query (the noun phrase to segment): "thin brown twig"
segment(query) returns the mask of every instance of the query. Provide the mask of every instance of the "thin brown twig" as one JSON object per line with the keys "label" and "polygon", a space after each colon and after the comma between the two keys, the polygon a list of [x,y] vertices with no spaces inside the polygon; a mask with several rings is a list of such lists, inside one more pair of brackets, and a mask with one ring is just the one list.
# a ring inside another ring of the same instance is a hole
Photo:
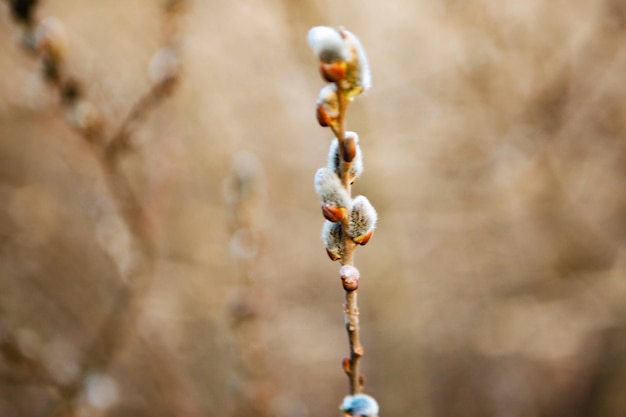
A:
{"label": "thin brown twig", "polygon": [[[363,387],[362,378],[359,371],[360,359],[363,354],[363,349],[360,343],[360,339],[359,314],[357,300],[357,291],[345,291],[344,319],[349,342],[350,349],[349,366],[344,368],[349,378],[350,390],[351,396],[363,392]],[[348,106],[350,102],[346,96],[346,92],[338,86],[338,105],[339,111],[337,127],[331,127],[338,140],[341,157],[340,179],[349,196],[351,195],[351,188],[350,169],[353,162],[347,162],[344,157],[345,149],[346,118]],[[344,234],[344,251],[340,261],[342,265],[354,265],[354,254],[357,244],[346,234]],[[341,219],[343,230],[348,230],[349,222],[349,216],[345,216]]]}
{"label": "thin brown twig", "polygon": [[167,79],[162,82],[156,83],[143,95],[137,101],[131,109],[117,130],[109,141],[105,151],[105,158],[109,160],[113,160],[117,159],[119,154],[126,150],[130,149],[129,139],[132,132],[132,126],[139,122],[169,94],[174,86],[176,79]]}
{"label": "thin brown twig", "polygon": [[322,127],[330,127],[337,139],[331,143],[328,166],[319,169],[315,176],[316,191],[322,202],[322,210],[325,220],[322,236],[326,250],[332,261],[339,260],[342,266],[340,270],[342,285],[345,292],[344,319],[350,347],[350,357],[343,360],[343,368],[349,379],[350,395],[341,407],[342,411],[354,415],[378,413],[378,405],[372,397],[367,396],[364,403],[362,396],[355,399],[355,404],[349,403],[355,396],[363,393],[364,380],[359,367],[363,351],[360,341],[359,312],[357,301],[357,293],[360,273],[354,266],[354,251],[358,245],[365,245],[373,234],[378,215],[365,196],[358,196],[353,199],[351,193],[352,184],[363,170],[357,133],[346,131],[347,110],[352,99],[370,87],[370,76],[367,58],[358,38],[343,28],[335,29],[323,25],[311,29],[306,37],[318,57],[322,78],[329,83],[320,92],[317,103],[317,119]]}
{"label": "thin brown twig", "polygon": [[253,276],[254,270],[258,262],[263,245],[262,232],[255,222],[256,214],[259,210],[260,196],[265,192],[262,177],[263,167],[253,154],[239,153],[234,160],[234,172],[226,181],[228,193],[227,209],[229,214],[231,239],[235,242],[244,236],[246,241],[238,244],[249,245],[250,253],[244,255],[240,250],[231,249],[231,253],[237,266],[238,284],[234,298],[230,306],[231,332],[235,340],[231,348],[236,358],[232,367],[233,379],[236,383],[231,390],[234,406],[229,415],[233,417],[248,416],[263,417],[271,415],[270,406],[274,393],[274,383],[268,376],[267,350],[263,338],[263,321],[265,317],[266,293]]}

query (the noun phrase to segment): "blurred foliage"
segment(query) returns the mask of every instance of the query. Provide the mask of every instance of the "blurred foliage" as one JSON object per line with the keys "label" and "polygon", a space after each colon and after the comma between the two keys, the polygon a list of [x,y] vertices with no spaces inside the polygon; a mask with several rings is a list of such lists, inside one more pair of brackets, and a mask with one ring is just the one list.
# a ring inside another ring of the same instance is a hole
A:
{"label": "blurred foliage", "polygon": [[[129,278],[139,258],[136,238],[121,217],[102,168],[87,145],[65,121],[56,96],[40,76],[37,63],[21,49],[6,1],[0,8],[0,290],[0,416],[48,416],[61,395],[57,387],[71,383],[94,351],[115,352],[107,366],[81,381],[74,406],[78,416],[232,415],[241,401],[242,344],[229,318],[233,292],[242,286],[240,265],[231,252],[232,216],[222,194],[223,181],[232,174],[231,156],[243,149],[253,153],[265,168],[266,195],[257,202],[254,220],[263,245],[245,274],[266,299],[254,338],[263,351],[266,373],[255,389],[266,390],[268,415],[303,417],[334,414],[347,389],[340,361],[348,350],[342,320],[342,291],[336,265],[329,262],[319,242],[321,216],[311,181],[331,138],[315,124],[314,109],[320,82],[305,36],[313,25],[345,25],[360,38],[371,58],[373,90],[352,106],[347,128],[358,131],[368,167],[354,192],[368,195],[381,219],[372,241],[356,255],[361,274],[360,305],[367,390],[379,400],[383,416],[613,416],[626,414],[626,280],[626,84],[626,1],[612,0],[498,2],[493,0],[451,1],[236,1],[193,1],[180,32],[185,51],[177,94],[159,105],[136,126],[120,167],[142,207],[147,233],[155,247],[151,280],[134,321],[115,313],[121,293],[134,286]],[[55,15],[67,28],[69,70],[83,81],[84,94],[100,109],[110,135],[150,85],[147,65],[160,43],[161,12],[154,2],[47,0],[38,5],[38,16]],[[111,343],[100,330],[106,321],[131,328],[129,336]]]}

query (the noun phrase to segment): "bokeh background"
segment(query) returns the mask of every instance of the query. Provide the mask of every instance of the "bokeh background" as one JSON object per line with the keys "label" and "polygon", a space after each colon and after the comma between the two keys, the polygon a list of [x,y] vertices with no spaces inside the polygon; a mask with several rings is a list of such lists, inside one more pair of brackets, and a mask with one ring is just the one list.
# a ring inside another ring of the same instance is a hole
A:
{"label": "bokeh background", "polygon": [[[570,1],[420,0],[361,1],[195,0],[181,18],[182,70],[177,90],[133,129],[131,150],[122,156],[122,172],[139,200],[155,252],[145,260],[109,186],[101,160],[65,120],[56,92],[41,79],[39,64],[18,45],[19,30],[5,3],[0,4],[0,357],[0,416],[54,416],[247,416],[308,417],[334,414],[349,386],[339,363],[349,350],[343,320],[339,265],[328,260],[319,238],[322,220],[311,178],[324,163],[331,133],[317,125],[313,107],[322,82],[305,34],[312,25],[344,26],[360,37],[370,58],[374,87],[350,107],[347,127],[360,135],[366,169],[353,191],[366,195],[379,211],[379,224],[372,242],[357,251],[356,264],[361,272],[360,303],[366,391],[378,399],[384,416],[626,416],[626,187],[626,2],[619,0]],[[158,2],[47,0],[37,7],[37,17],[57,16],[68,34],[67,69],[84,83],[86,96],[99,108],[111,133],[150,85],[146,67],[161,41],[162,10]],[[145,288],[133,286],[133,270],[149,263]],[[253,191],[243,207],[233,195],[233,183]],[[125,335],[109,341],[103,323],[111,323]],[[137,295],[132,315],[119,294]],[[91,357],[105,357],[93,370],[82,367]]]}

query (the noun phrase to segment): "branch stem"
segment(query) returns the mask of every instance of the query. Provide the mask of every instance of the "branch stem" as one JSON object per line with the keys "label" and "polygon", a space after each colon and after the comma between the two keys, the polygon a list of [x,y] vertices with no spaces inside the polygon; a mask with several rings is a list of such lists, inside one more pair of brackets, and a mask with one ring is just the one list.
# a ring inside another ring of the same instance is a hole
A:
{"label": "branch stem", "polygon": [[[359,313],[357,302],[357,291],[345,291],[344,317],[350,348],[349,366],[344,368],[349,379],[350,391],[351,396],[363,392],[363,379],[359,371],[360,358],[363,356],[363,349],[360,343]],[[351,195],[351,186],[350,169],[353,162],[347,162],[345,157],[346,117],[348,107],[350,102],[345,93],[338,85],[337,96],[338,94],[339,113],[337,126],[332,129],[338,141],[341,158],[341,163],[340,178],[343,186],[349,195]],[[341,265],[354,265],[354,251],[357,245],[351,238],[344,233],[344,251],[341,261]],[[342,226],[343,230],[348,230],[349,222],[349,216],[345,216],[342,220]]]}

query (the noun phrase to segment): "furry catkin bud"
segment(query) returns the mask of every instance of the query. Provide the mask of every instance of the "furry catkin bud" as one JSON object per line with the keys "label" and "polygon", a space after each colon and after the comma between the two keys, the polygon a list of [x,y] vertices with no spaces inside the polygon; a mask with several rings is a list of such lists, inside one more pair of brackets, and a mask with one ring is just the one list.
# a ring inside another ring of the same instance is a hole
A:
{"label": "furry catkin bud", "polygon": [[66,50],[67,44],[65,32],[63,25],[57,18],[49,17],[42,21],[36,29],[34,38],[35,48],[39,53],[42,59],[44,76],[46,80],[52,83],[56,83],[60,81],[61,77],[62,65]]}
{"label": "furry catkin bud", "polygon": [[351,395],[344,397],[340,410],[347,415],[351,416],[374,417],[378,417],[379,410],[379,406],[376,400],[371,396],[364,394],[357,394],[355,395]]}
{"label": "furry catkin bud", "polygon": [[332,261],[335,261],[341,259],[344,249],[344,241],[342,227],[340,223],[334,223],[329,221],[325,221],[323,227],[321,237],[328,255]]}
{"label": "furry catkin bud", "polygon": [[155,53],[150,62],[148,68],[149,77],[153,83],[158,84],[173,81],[178,75],[180,65],[175,53],[171,47],[163,47]]}
{"label": "furry catkin bud", "polygon": [[355,242],[364,246],[370,239],[377,222],[377,215],[376,211],[367,198],[363,196],[358,196],[353,199],[350,209],[350,215],[348,227],[346,234]]}
{"label": "furry catkin bud", "polygon": [[102,119],[98,110],[92,103],[86,100],[79,100],[68,106],[67,116],[69,123],[82,133],[87,138],[93,141],[101,139],[102,127]]}
{"label": "furry catkin bud", "polygon": [[351,265],[345,265],[340,268],[340,275],[343,287],[346,292],[350,292],[354,291],[358,289],[360,274],[357,268]]}
{"label": "furry catkin bud", "polygon": [[328,206],[332,206],[340,208],[346,208],[350,206],[350,198],[347,192],[343,187],[340,179],[335,172],[326,167],[322,167],[316,173],[314,183],[316,191],[323,205]]}
{"label": "furry catkin bud", "polygon": [[65,53],[67,43],[65,31],[61,21],[53,17],[46,17],[39,25],[36,31],[35,40],[37,49],[43,54],[45,58],[58,62],[62,59]]}
{"label": "furry catkin bud", "polygon": [[321,62],[329,64],[339,61],[345,61],[349,58],[350,54],[346,44],[341,34],[336,29],[325,26],[318,26],[310,29],[307,35],[308,42]]}
{"label": "furry catkin bud", "polygon": [[317,102],[317,117],[319,124],[323,127],[330,126],[336,124],[339,116],[339,105],[336,88],[335,84],[328,84],[320,90]]}
{"label": "furry catkin bud", "polygon": [[343,80],[341,80],[341,88],[346,91],[348,97],[352,98],[371,88],[371,76],[368,59],[362,46],[358,38],[353,34],[346,30],[342,30],[341,33],[350,52],[350,58],[347,65],[346,74]]}
{"label": "furry catkin bud", "polygon": [[[354,132],[346,132],[346,139],[354,144],[354,156],[350,167],[349,176],[350,174],[349,182],[352,183],[363,173],[363,164],[362,153],[359,145],[358,144],[358,135]],[[338,175],[341,173],[341,157],[339,149],[338,140],[334,139],[330,144],[328,158],[328,167]]]}

